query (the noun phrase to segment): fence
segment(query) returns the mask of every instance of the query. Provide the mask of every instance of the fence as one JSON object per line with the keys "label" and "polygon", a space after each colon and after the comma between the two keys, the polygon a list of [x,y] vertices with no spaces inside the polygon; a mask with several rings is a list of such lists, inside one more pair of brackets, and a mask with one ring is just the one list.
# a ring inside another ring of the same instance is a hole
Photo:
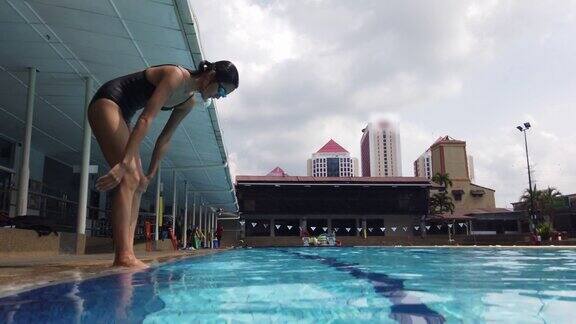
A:
{"label": "fence", "polygon": [[[78,206],[78,202],[70,200],[65,197],[60,197],[44,193],[29,191],[28,204],[28,209],[34,212],[29,216],[35,216],[51,220],[57,226],[59,231],[68,232],[76,232]],[[92,206],[88,206],[88,213],[86,223],[86,234],[90,236],[101,237],[112,237],[111,210],[107,209],[102,209]],[[17,188],[9,185],[0,186],[0,210],[8,214],[11,208],[15,208],[16,204],[11,197],[17,197]],[[145,228],[144,224],[145,220],[150,220],[154,223],[155,214],[148,212],[140,212],[135,231],[135,239],[139,240],[145,238]]]}

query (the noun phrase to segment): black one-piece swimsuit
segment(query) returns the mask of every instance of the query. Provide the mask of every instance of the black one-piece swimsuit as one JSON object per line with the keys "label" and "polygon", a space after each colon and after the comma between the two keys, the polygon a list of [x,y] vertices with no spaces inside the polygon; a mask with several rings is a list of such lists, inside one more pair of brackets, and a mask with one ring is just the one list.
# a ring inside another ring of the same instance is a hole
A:
{"label": "black one-piece swimsuit", "polygon": [[[123,118],[129,126],[130,122],[136,111],[143,109],[147,102],[153,94],[155,87],[152,83],[148,81],[145,75],[145,70],[134,73],[111,80],[105,83],[100,87],[91,100],[90,104],[101,98],[105,98],[113,101],[120,107]],[[163,107],[162,110],[172,110],[175,106],[171,107]],[[158,65],[152,67],[162,66],[164,65]],[[174,65],[172,64],[163,64],[166,65]]]}

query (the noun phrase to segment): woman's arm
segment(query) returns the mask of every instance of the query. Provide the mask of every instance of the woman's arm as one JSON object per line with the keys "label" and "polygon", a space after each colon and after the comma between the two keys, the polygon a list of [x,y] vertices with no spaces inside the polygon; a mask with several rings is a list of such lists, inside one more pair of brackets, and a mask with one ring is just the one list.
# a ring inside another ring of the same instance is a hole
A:
{"label": "woman's arm", "polygon": [[148,101],[134,128],[130,134],[124,153],[123,159],[116,165],[104,176],[98,179],[96,185],[97,189],[104,191],[111,189],[118,185],[122,180],[126,172],[137,172],[137,163],[139,146],[149,129],[152,122],[164,104],[173,92],[183,81],[183,76],[179,68],[170,66],[162,68],[158,83],[152,95]]}
{"label": "woman's arm", "polygon": [[[138,148],[144,137],[147,133],[152,122],[174,90],[181,84],[183,77],[181,73],[172,73],[176,71],[167,71],[156,88],[152,96],[148,101],[133,130],[130,135],[124,154],[123,164],[128,165],[137,154]],[[178,67],[170,67],[167,69],[175,69],[179,71]]]}
{"label": "woman's arm", "polygon": [[146,178],[150,179],[154,177],[158,169],[160,161],[168,149],[170,140],[174,132],[183,119],[186,117],[193,107],[193,99],[191,98],[185,102],[174,108],[170,117],[156,141]]}

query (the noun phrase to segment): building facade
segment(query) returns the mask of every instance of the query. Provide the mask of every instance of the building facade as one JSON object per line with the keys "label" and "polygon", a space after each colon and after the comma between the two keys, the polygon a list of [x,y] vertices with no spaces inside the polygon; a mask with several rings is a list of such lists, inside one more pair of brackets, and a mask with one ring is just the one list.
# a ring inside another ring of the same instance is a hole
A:
{"label": "building facade", "polygon": [[396,125],[388,121],[380,121],[378,122],[370,123],[362,130],[363,134],[361,140],[362,177],[398,177],[402,175],[400,139],[400,134]]}
{"label": "building facade", "polygon": [[470,181],[474,182],[475,180],[474,161],[473,156],[471,155],[467,155],[468,170],[469,176]]}
{"label": "building facade", "polygon": [[454,185],[447,189],[453,200],[455,207],[455,213],[460,213],[469,212],[478,209],[495,209],[495,190],[472,183],[470,176],[468,157],[466,153],[466,142],[452,138],[448,136],[444,136],[439,138],[429,149],[431,158],[431,165],[432,175],[437,173],[444,174],[448,174]]}
{"label": "building facade", "polygon": [[350,156],[350,153],[331,138],[324,146],[315,153],[312,156],[307,162],[307,175],[314,177],[357,177],[359,173],[358,170],[358,160]]}

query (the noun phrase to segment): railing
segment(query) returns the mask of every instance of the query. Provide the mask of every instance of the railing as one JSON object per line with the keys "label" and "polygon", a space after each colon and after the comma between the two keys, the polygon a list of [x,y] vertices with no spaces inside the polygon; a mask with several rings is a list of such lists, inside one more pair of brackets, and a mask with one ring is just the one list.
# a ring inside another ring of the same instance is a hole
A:
{"label": "railing", "polygon": [[[64,229],[64,231],[75,232],[77,223],[78,202],[63,198],[43,193],[35,192],[29,192],[28,209],[37,211],[37,216],[54,220],[60,229]],[[112,237],[111,210],[107,209],[102,209],[92,206],[88,206],[88,217],[86,221],[86,234],[90,236],[105,237]],[[17,192],[17,188],[10,186],[4,186],[0,188],[0,210],[9,213],[11,207],[16,207],[16,203],[11,203],[11,197]],[[135,232],[135,239],[145,239],[145,220],[150,219],[154,223],[155,214],[148,212],[140,212]]]}

